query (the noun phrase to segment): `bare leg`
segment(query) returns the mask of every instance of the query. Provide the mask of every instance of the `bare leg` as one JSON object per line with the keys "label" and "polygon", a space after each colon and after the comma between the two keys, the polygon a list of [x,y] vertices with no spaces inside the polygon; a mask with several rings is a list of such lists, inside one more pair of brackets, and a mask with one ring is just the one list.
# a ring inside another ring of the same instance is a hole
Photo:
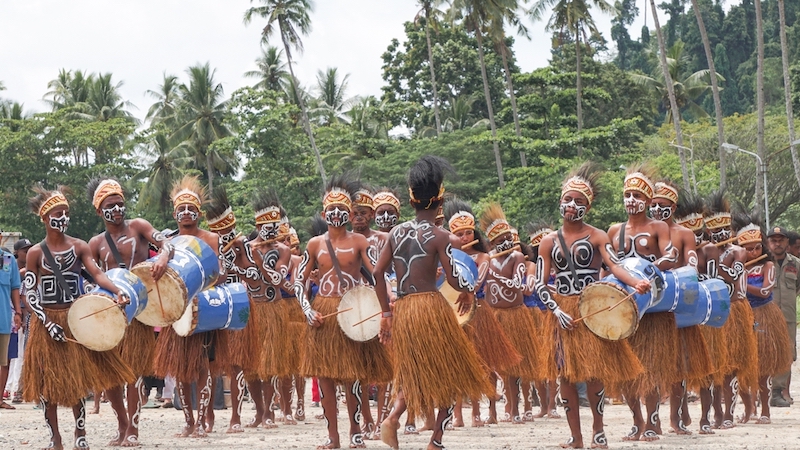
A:
{"label": "bare leg", "polygon": [[727,375],[724,380],[724,384],[722,387],[723,399],[725,406],[722,423],[720,424],[720,428],[725,429],[731,428],[735,426],[734,421],[734,412],[736,404],[736,396],[738,389],[738,380],[734,379],[734,375]]}
{"label": "bare leg", "polygon": [[645,429],[640,439],[644,441],[654,441],[659,439],[660,429],[659,409],[660,405],[660,396],[659,391],[656,389],[646,395],[645,399],[647,414],[647,420]]}
{"label": "bare leg", "polygon": [[[496,424],[498,423],[497,419],[497,415],[496,404],[498,398],[496,394],[493,396],[489,396],[489,419],[485,422],[488,424]],[[495,373],[490,374],[490,381],[494,387],[497,385],[497,377]]]}
{"label": "bare leg", "polygon": [[[463,400],[459,399],[456,403],[454,409],[454,415],[453,426],[457,428],[464,427],[463,414],[462,410],[463,406]],[[474,418],[473,423],[474,425]],[[474,411],[474,405],[473,408]]]}
{"label": "bare leg", "polygon": [[[416,418],[414,413],[410,412],[407,415],[406,423],[404,429],[404,434],[418,434],[418,431],[416,427]],[[403,396],[403,405],[405,405],[405,400]]]}
{"label": "bare leg", "polygon": [[772,389],[772,377],[761,377],[759,380],[759,390],[761,406],[761,415],[756,423],[761,424],[766,424],[771,423],[770,417],[770,408],[769,406],[770,396]]}
{"label": "bare leg", "polygon": [[102,391],[98,392],[96,391],[94,392],[93,393],[93,398],[94,402],[93,404],[93,408],[90,414],[99,414],[100,410],[100,404],[102,400]]}
{"label": "bare leg", "polygon": [[256,415],[254,419],[244,426],[248,428],[256,428],[262,425],[265,415],[265,411],[263,394],[262,389],[262,380],[254,379],[247,382],[248,389],[256,407]]}
{"label": "bare leg", "polygon": [[748,389],[741,389],[739,393],[740,396],[744,405],[744,414],[739,419],[739,423],[748,423],[751,417],[755,412],[754,399],[750,390]]}
{"label": "bare leg", "polygon": [[116,415],[118,423],[118,427],[116,435],[112,440],[108,442],[107,446],[120,446],[125,437],[126,431],[128,428],[128,416],[125,408],[123,396],[123,386],[118,386],[107,390],[107,396],[111,404],[112,410]]}
{"label": "bare leg", "polygon": [[333,380],[325,378],[319,378],[320,400],[322,405],[324,417],[329,436],[327,441],[321,448],[340,448],[339,442],[338,427],[336,413],[337,406],[336,387]]}
{"label": "bare leg", "polygon": [[362,410],[362,415],[363,421],[361,429],[364,439],[378,439],[374,436],[375,428],[375,421],[372,415],[369,397],[369,385],[362,385],[361,387],[360,402]]}
{"label": "bare leg", "polygon": [[639,398],[635,393],[629,392],[624,392],[625,400],[632,413],[634,423],[630,433],[622,438],[626,441],[634,441],[639,440],[644,430],[645,422],[641,410],[641,406]]}
{"label": "bare leg", "polygon": [[713,400],[713,393],[711,387],[701,387],[699,392],[701,403],[700,431],[698,432],[701,434],[714,434],[713,430],[710,424],[709,415]]}
{"label": "bare leg", "polygon": [[591,411],[593,416],[593,435],[591,448],[599,448],[608,449],[607,439],[604,430],[603,418],[605,402],[605,391],[603,383],[597,380],[591,380],[587,382],[587,394],[590,404]]}
{"label": "bare leg", "polygon": [[89,445],[86,438],[86,407],[85,400],[81,399],[79,403],[73,406],[73,413],[75,420],[75,432],[74,434],[75,440],[74,449],[89,449]]}
{"label": "bare leg", "polygon": [[570,447],[573,448],[583,448],[583,443],[580,425],[579,402],[577,389],[574,383],[570,383],[562,379],[561,384],[561,393],[563,406],[567,419],[571,434],[570,438],[563,444],[560,445],[564,448]]}
{"label": "bare leg", "polygon": [[305,420],[304,398],[305,390],[305,384],[306,386],[305,378],[299,375],[293,375],[294,381],[295,390],[297,397],[297,403],[294,416],[296,420],[301,422]]}
{"label": "bare leg", "polygon": [[232,412],[229,427],[226,433],[238,433],[244,431],[241,424],[241,412],[245,388],[245,384],[244,373],[240,367],[233,367],[229,373],[234,374],[230,388],[231,394]]}
{"label": "bare leg", "polygon": [[401,390],[399,391],[396,396],[394,407],[385,420],[381,423],[381,440],[392,449],[398,449],[399,447],[397,432],[399,425],[399,420],[401,416],[406,410],[406,405],[404,396]]}
{"label": "bare leg", "polygon": [[349,433],[350,439],[350,448],[366,448],[359,423],[360,424],[364,418],[363,413],[362,392],[360,381],[356,381],[351,384],[346,384],[346,389],[345,393],[346,403],[350,425]]}
{"label": "bare leg", "polygon": [[712,406],[714,410],[714,423],[713,428],[720,428],[723,422],[723,414],[722,403],[723,393],[721,388],[715,385],[712,388]]}
{"label": "bare leg", "polygon": [[191,397],[186,395],[190,386],[182,382],[177,382],[179,400],[180,400],[181,407],[185,417],[185,426],[181,432],[175,436],[180,437],[187,437],[191,435],[194,428],[194,417],[190,401]]}
{"label": "bare leg", "polygon": [[284,417],[284,424],[289,425],[296,425],[297,423],[293,415],[292,408],[293,388],[292,377],[291,376],[280,379],[280,402]]}
{"label": "bare leg", "polygon": [[557,381],[553,380],[549,380],[547,383],[547,393],[548,409],[549,411],[547,415],[548,418],[559,418],[561,417],[557,410],[556,398],[558,394],[559,390],[559,385]]}
{"label": "bare leg", "polygon": [[271,406],[275,397],[277,385],[277,378],[272,376],[271,380],[262,382],[262,389],[264,409],[263,418],[263,427],[267,429],[277,428],[277,424],[275,422],[274,411]]}
{"label": "bare leg", "polygon": [[138,377],[134,384],[128,384],[126,391],[127,399],[127,416],[128,426],[125,432],[125,437],[121,444],[124,447],[135,447],[139,445],[138,437],[139,435],[139,423],[142,406],[148,400],[143,377]]}
{"label": "bare leg", "polygon": [[43,398],[39,400],[44,411],[46,425],[50,434],[50,443],[47,449],[63,450],[62,438],[59,431],[57,412],[57,405],[48,403]]}
{"label": "bare leg", "polygon": [[442,449],[444,447],[442,443],[443,434],[448,425],[452,421],[453,415],[453,406],[445,408],[440,408],[435,423],[432,437],[428,446],[428,450]]}
{"label": "bare leg", "polygon": [[523,424],[524,422],[519,413],[519,396],[521,384],[520,378],[514,377],[504,377],[504,383],[506,387],[506,410],[509,415],[509,421],[514,424]]}
{"label": "bare leg", "polygon": [[685,388],[683,392],[682,405],[683,405],[680,412],[680,416],[683,423],[684,427],[688,427],[692,422],[689,412],[688,403],[689,405],[688,398],[688,393]]}
{"label": "bare leg", "polygon": [[194,431],[191,437],[203,437],[207,436],[206,428],[205,427],[208,410],[211,403],[212,385],[212,377],[209,370],[201,370],[200,376],[198,378],[198,388],[199,392],[197,396],[198,399],[197,406],[198,413]]}
{"label": "bare leg", "polygon": [[671,388],[670,403],[670,422],[673,432],[679,435],[688,435],[692,433],[686,427],[682,419],[683,410],[689,406],[685,404],[686,384],[685,379],[683,382],[673,384]]}
{"label": "bare leg", "polygon": [[[205,406],[205,416],[202,422],[204,425],[204,429],[206,433],[211,433],[213,430],[215,422],[215,413],[214,406],[216,395],[217,377],[212,376],[210,372],[208,372],[208,376],[211,381],[211,384],[209,390],[209,397]],[[202,380],[202,374],[200,379]]]}
{"label": "bare leg", "polygon": [[[433,408],[426,412],[425,421],[423,427],[419,430],[420,432],[434,430],[436,425],[435,418],[436,418],[435,413]],[[452,429],[452,420],[448,421],[447,425]]]}

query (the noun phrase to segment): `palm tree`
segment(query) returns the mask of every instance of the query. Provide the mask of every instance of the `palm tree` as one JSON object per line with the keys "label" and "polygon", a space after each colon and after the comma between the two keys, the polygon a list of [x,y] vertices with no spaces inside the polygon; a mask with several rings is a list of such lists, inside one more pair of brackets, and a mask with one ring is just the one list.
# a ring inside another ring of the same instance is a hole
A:
{"label": "palm tree", "polygon": [[466,30],[474,33],[478,44],[478,52],[484,88],[484,95],[486,101],[492,137],[493,148],[500,187],[505,187],[501,156],[498,143],[496,126],[490,93],[483,46],[483,34],[493,19],[503,16],[506,10],[506,6],[511,0],[453,0],[449,13],[451,20],[461,19]]}
{"label": "palm tree", "polygon": [[311,115],[319,117],[323,125],[330,125],[336,122],[347,122],[349,120],[345,114],[346,110],[357,100],[353,98],[347,99],[345,95],[348,86],[349,74],[345,74],[343,78],[339,80],[338,68],[327,68],[326,71],[319,70],[317,74],[317,84],[316,88],[319,94],[316,100],[316,104],[312,111],[310,111]]}
{"label": "palm tree", "polygon": [[115,84],[112,81],[112,73],[107,73],[93,77],[88,96],[84,103],[86,107],[82,107],[87,115],[92,116],[87,118],[94,121],[107,121],[114,118],[122,118],[130,121],[134,123],[138,123],[131,113],[124,108],[135,107],[132,103],[122,99],[119,90],[124,83],[121,81]]}
{"label": "palm tree", "polygon": [[692,0],[692,6],[694,10],[705,52],[710,72],[711,88],[715,109],[718,140],[718,144],[720,171],[720,189],[724,191],[726,184],[726,153],[722,145],[725,141],[723,119],[723,114],[716,73],[713,57],[707,32],[704,23],[698,0]]}
{"label": "palm tree", "polygon": [[214,177],[217,172],[223,175],[234,173],[237,167],[235,160],[230,160],[212,149],[211,144],[217,140],[233,135],[225,123],[227,101],[223,101],[223,89],[221,83],[216,83],[214,79],[215,70],[211,70],[208,62],[204,65],[187,68],[189,82],[188,86],[184,84],[179,86],[180,95],[177,100],[177,121],[178,127],[170,138],[172,142],[179,142],[181,147],[190,151],[197,167],[204,167],[207,175],[209,190],[213,190]]}
{"label": "palm tree", "polygon": [[146,167],[133,177],[132,181],[146,181],[140,192],[138,204],[144,209],[153,208],[166,222],[170,219],[172,208],[170,195],[172,187],[176,181],[182,177],[182,168],[189,162],[182,148],[170,146],[167,136],[161,132],[151,136],[145,144],[137,149],[139,160],[144,161]]}
{"label": "palm tree", "polygon": [[[668,51],[666,58],[669,73],[673,83],[673,90],[679,111],[679,119],[683,120],[680,110],[688,110],[694,117],[703,118],[709,117],[708,113],[695,101],[710,89],[710,85],[707,80],[711,75],[711,70],[701,70],[690,74],[680,81],[689,62],[689,56],[683,52],[685,44],[679,39]],[[672,121],[672,112],[670,108],[669,92],[664,82],[663,72],[658,67],[652,77],[632,72],[629,76],[638,84],[654,90],[658,95],[662,104],[667,110],[666,121]],[[723,77],[717,73],[715,79],[724,81]]]}
{"label": "palm tree", "polygon": [[362,98],[346,113],[349,118],[350,126],[358,131],[363,132],[367,137],[379,139],[388,139],[388,132],[391,127],[391,123],[387,119],[387,115],[385,109],[387,102],[386,100],[381,101],[372,95],[367,97]]}
{"label": "palm tree", "polygon": [[430,70],[434,102],[433,106],[436,126],[436,135],[438,136],[442,130],[440,118],[438,94],[433,59],[430,31],[431,25],[435,22],[434,15],[441,12],[435,8],[434,3],[441,3],[441,0],[418,0],[418,4],[422,7],[415,18],[415,22],[418,24],[423,12],[425,22],[424,24],[426,37],[429,69]]}
{"label": "palm tree", "polygon": [[179,95],[178,88],[180,84],[177,76],[164,74],[162,84],[158,86],[158,91],[148,90],[145,93],[156,100],[147,111],[146,119],[155,124],[165,124],[168,128],[174,124],[176,111],[176,105]]}
{"label": "palm tree", "polygon": [[491,25],[491,32],[490,36],[496,50],[501,56],[510,100],[512,108],[512,116],[514,121],[516,137],[521,137],[521,130],[515,94],[512,79],[508,64],[508,59],[510,52],[506,43],[506,37],[503,23],[507,22],[517,28],[518,35],[530,38],[527,28],[522,23],[517,16],[518,2],[514,0],[505,5],[505,10],[502,16],[493,18]]}
{"label": "palm tree", "polygon": [[[250,8],[245,12],[244,23],[249,24],[254,16],[259,16],[266,19],[267,23],[262,30],[262,41],[266,43],[277,27],[285,52],[292,81],[296,79],[293,71],[291,47],[302,52],[303,46],[300,35],[307,35],[310,31],[310,21],[309,14],[313,9],[312,0],[260,0],[264,5]],[[313,133],[302,96],[295,91],[295,95],[301,110],[303,125],[308,136],[317,161],[318,168],[324,185],[326,182],[326,175],[321,156],[314,139]],[[294,87],[297,88],[297,83],[293,83]]]}
{"label": "palm tree", "polygon": [[[756,74],[757,86],[756,90],[757,98],[757,152],[762,161],[766,161],[766,153],[764,140],[765,112],[764,87],[764,79],[763,75],[764,67],[764,51],[763,24],[761,6],[761,0],[754,0],[756,16],[757,50],[757,69]],[[754,210],[756,214],[765,214],[759,200],[768,193],[762,191],[761,183],[756,183],[754,202]],[[759,164],[756,180],[761,180],[763,176],[763,172],[766,168]],[[785,87],[788,91],[789,86]]]}
{"label": "palm tree", "polygon": [[0,102],[0,120],[6,120],[10,122],[4,123],[0,122],[0,126],[6,126],[10,131],[15,132],[20,129],[19,121],[26,119],[30,116],[23,111],[23,104],[15,102]]}
{"label": "palm tree", "polygon": [[282,51],[272,45],[262,49],[262,55],[255,61],[258,69],[246,72],[244,76],[248,78],[258,79],[258,81],[253,87],[259,89],[274,91],[286,91],[287,79],[289,74],[285,69],[286,65],[282,61]]}
{"label": "palm tree", "polygon": [[[44,101],[51,105],[53,111],[63,108],[73,106],[80,103],[85,103],[89,97],[89,93],[93,82],[93,74],[86,75],[80,70],[73,72],[65,69],[61,69],[57,78],[49,82],[47,86],[50,90],[44,96]],[[47,97],[53,98],[48,101]]]}
{"label": "palm tree", "polygon": [[[591,15],[590,10],[593,5],[602,12],[609,13],[615,12],[615,8],[605,0],[538,0],[528,12],[533,21],[540,21],[548,11],[552,10],[552,14],[546,27],[546,31],[557,31],[560,36],[574,36],[576,51],[577,127],[579,133],[582,129],[583,125],[582,96],[582,76],[581,45],[588,45],[589,38],[587,34],[587,29],[592,36],[599,36],[600,33]],[[579,148],[579,156],[582,149]]]}
{"label": "palm tree", "polygon": [[451,132],[455,130],[463,129],[475,124],[475,119],[472,113],[473,105],[478,100],[478,93],[467,95],[463,94],[456,97],[451,97],[449,104],[449,108],[446,108],[444,112],[445,117],[444,130]]}
{"label": "palm tree", "polygon": [[680,121],[680,111],[677,103],[672,76],[670,74],[666,57],[666,47],[664,41],[664,37],[659,23],[656,6],[654,0],[650,0],[651,9],[653,14],[653,19],[658,41],[660,62],[669,100],[672,119],[676,134],[677,148],[681,164],[684,189],[688,192],[690,188],[688,169],[684,150],[682,133]]}
{"label": "palm tree", "polygon": [[780,21],[780,36],[782,55],[782,63],[787,116],[788,124],[790,147],[795,174],[799,185],[800,183],[800,164],[794,144],[796,137],[793,118],[793,110],[791,94],[791,82],[789,74],[788,48],[786,34],[786,23],[784,5],[784,0],[778,0],[778,4]]}

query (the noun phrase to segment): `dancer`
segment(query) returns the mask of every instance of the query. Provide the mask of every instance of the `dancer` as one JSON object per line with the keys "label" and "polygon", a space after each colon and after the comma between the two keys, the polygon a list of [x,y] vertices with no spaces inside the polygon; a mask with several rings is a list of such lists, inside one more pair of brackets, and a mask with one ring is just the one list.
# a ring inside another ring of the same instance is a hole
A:
{"label": "dancer", "polygon": [[[114,268],[129,269],[149,258],[148,244],[155,246],[159,251],[159,256],[151,267],[151,274],[154,280],[158,281],[166,270],[168,261],[174,256],[174,249],[161,232],[157,230],[148,222],[140,218],[126,221],[126,199],[121,185],[117,180],[110,178],[97,178],[90,181],[87,186],[87,194],[98,216],[102,218],[106,231],[92,238],[88,243],[94,263],[104,271]],[[126,328],[124,337],[118,348],[123,360],[130,366],[136,378],[136,383],[128,383],[123,400],[123,385],[117,386],[105,392],[117,417],[118,423],[117,434],[109,444],[113,446],[134,447],[139,445],[139,422],[142,405],[148,401],[143,378],[153,374],[152,362],[155,348],[155,333],[153,328],[133,319]]]}
{"label": "dancer", "polygon": [[[402,389],[408,410],[424,414],[435,407],[439,408],[434,431],[428,446],[429,450],[443,448],[442,437],[447,424],[452,420],[453,406],[457,399],[465,397],[476,398],[494,391],[486,379],[477,354],[460,328],[450,306],[436,288],[436,264],[441,264],[448,281],[453,287],[462,292],[458,300],[462,314],[470,309],[474,288],[454,267],[449,233],[435,226],[434,221],[444,193],[443,181],[446,170],[452,170],[447,162],[435,156],[423,156],[408,172],[409,193],[416,215],[414,220],[400,224],[391,233],[389,243],[375,267],[376,289],[383,312],[381,322],[380,338],[383,343],[393,342],[395,362],[395,389]],[[393,449],[398,448],[397,432],[400,416],[403,412],[402,404],[396,403],[395,408],[381,426],[381,439]],[[393,263],[398,279],[398,297],[394,309],[396,320],[390,310],[386,283],[383,277]]]}
{"label": "dancer", "polygon": [[387,188],[382,188],[373,196],[373,203],[375,210],[375,221],[379,231],[386,233],[390,232],[399,222],[401,205],[396,193]]}
{"label": "dancer", "polygon": [[82,449],[89,448],[85,430],[86,413],[84,396],[91,391],[97,392],[134,382],[136,378],[117,351],[94,352],[76,342],[67,323],[68,309],[83,290],[81,270],[86,270],[99,286],[117,295],[115,301],[123,306],[131,300],[95,265],[89,246],[86,242],[66,234],[70,219],[69,204],[62,187],[52,191],[36,185],[35,195],[29,202],[31,209],[44,223],[46,236],[42,242],[31,247],[28,253],[24,285],[27,303],[36,318],[31,320],[23,370],[23,396],[26,401],[39,401],[45,416],[45,423],[50,434],[49,448],[60,450],[64,448],[58,425],[57,405],[71,406],[76,423],[73,448]]}

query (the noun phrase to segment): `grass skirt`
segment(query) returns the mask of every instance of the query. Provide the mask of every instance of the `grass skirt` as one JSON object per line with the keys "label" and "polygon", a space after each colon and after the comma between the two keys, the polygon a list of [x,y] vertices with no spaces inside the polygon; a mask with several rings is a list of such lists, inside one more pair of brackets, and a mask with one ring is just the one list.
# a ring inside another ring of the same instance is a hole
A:
{"label": "grass skirt", "polygon": [[696,384],[696,380],[704,379],[715,372],[715,368],[706,340],[702,331],[701,326],[697,325],[678,329],[679,348],[677,369],[681,378],[687,380],[687,384],[692,385]]}
{"label": "grass skirt", "polygon": [[783,314],[775,302],[770,302],[762,306],[752,309],[755,321],[755,328],[757,340],[759,376],[774,376],[788,371],[792,365],[793,354]]}
{"label": "grass skirt", "polygon": [[290,355],[289,365],[291,374],[299,374],[305,348],[306,337],[309,327],[307,320],[295,296],[282,299],[284,307],[287,311],[289,321],[286,329],[289,336]]}
{"label": "grass skirt", "polygon": [[[595,379],[610,385],[619,385],[623,382],[633,380],[643,372],[643,367],[626,340],[611,341],[600,338],[589,330],[583,322],[576,323],[572,330],[563,330],[555,322],[555,317],[549,318],[556,333],[556,338],[553,342],[553,354],[559,369],[559,375],[569,382],[577,382]],[[579,296],[562,296],[554,293],[557,302],[562,310],[574,318],[580,317],[578,306]]]}
{"label": "grass skirt", "polygon": [[[338,324],[336,317],[332,316],[325,319],[320,327],[311,327],[307,330],[306,345],[300,372],[307,377],[327,378],[342,382],[359,380],[363,383],[386,383],[393,379],[392,363],[388,353],[377,338],[366,342],[357,342],[350,339],[344,334]],[[336,312],[342,297],[329,297],[317,295],[314,304],[314,309],[324,316]]]}
{"label": "grass skirt", "polygon": [[526,380],[539,380],[543,378],[542,364],[543,354],[537,341],[537,329],[530,314],[525,305],[511,308],[493,308],[492,311],[506,335],[512,343],[513,347],[522,357],[518,363],[510,366],[499,372],[503,375],[514,377],[519,377]]}
{"label": "grass skirt", "polygon": [[477,353],[458,324],[451,307],[440,293],[436,291],[410,294],[398,299],[395,303],[392,337],[392,344],[395,360],[395,388],[403,391],[410,414],[423,415],[435,407],[449,407],[461,398],[479,398],[483,395],[494,395],[495,391],[486,374],[487,368],[483,366]]}
{"label": "grass skirt", "polygon": [[[66,406],[74,406],[91,391],[99,392],[128,383],[133,383],[136,378],[128,365],[122,360],[118,349],[102,352],[92,351],[80,344],[72,342],[57,342],[52,339],[39,318],[32,317],[24,358],[25,363],[22,370],[23,397],[26,402],[39,402],[42,396],[48,403]],[[75,339],[68,326],[67,316],[69,309],[44,309],[49,320],[63,327],[66,337]]]}
{"label": "grass skirt", "polygon": [[230,337],[231,331],[222,329],[210,331],[213,348],[213,360],[209,360],[209,368],[213,377],[223,376],[228,373],[232,363],[230,350]]}
{"label": "grass skirt", "polygon": [[485,301],[476,299],[477,305],[475,315],[463,328],[468,338],[473,345],[477,353],[487,368],[502,373],[522,360],[522,357],[509,339],[508,335],[504,332],[492,310]]}
{"label": "grass skirt", "polygon": [[270,380],[274,376],[285,377],[290,374],[290,337],[286,332],[286,325],[288,321],[287,313],[280,299],[269,302],[257,301],[252,304],[250,320],[254,327],[253,331],[255,339],[251,356],[256,359],[255,372],[250,372],[248,379]]}
{"label": "grass skirt", "polygon": [[752,309],[747,301],[740,300],[731,302],[730,316],[722,328],[729,350],[729,362],[732,370],[724,375],[729,375],[735,371],[741,389],[747,390],[758,387],[758,347],[754,325],[754,318]]}
{"label": "grass skirt", "polygon": [[153,374],[153,360],[155,352],[155,346],[156,340],[154,330],[152,326],[145,325],[137,320],[133,320],[127,327],[122,341],[118,347],[122,360],[128,364],[135,376],[140,377],[149,376]]}
{"label": "grass skirt", "polygon": [[696,387],[706,388],[712,385],[718,386],[722,386],[725,376],[733,371],[730,361],[729,350],[724,332],[724,328],[717,328],[703,325],[699,326],[707,344],[708,352],[715,370],[706,377],[698,379]]}
{"label": "grass skirt", "polygon": [[208,351],[210,347],[212,338],[211,332],[199,333],[184,337],[178,336],[170,325],[163,328],[157,340],[154,363],[154,372],[157,377],[162,378],[173,376],[177,382],[190,383],[198,380],[201,370],[209,369]]}
{"label": "grass skirt", "polygon": [[645,371],[631,382],[625,384],[621,392],[644,396],[658,388],[663,393],[668,392],[672,384],[682,380],[682,374],[675,370],[679,359],[679,344],[677,327],[673,313],[667,312],[644,314],[635,333],[628,340],[634,353],[638,358]]}

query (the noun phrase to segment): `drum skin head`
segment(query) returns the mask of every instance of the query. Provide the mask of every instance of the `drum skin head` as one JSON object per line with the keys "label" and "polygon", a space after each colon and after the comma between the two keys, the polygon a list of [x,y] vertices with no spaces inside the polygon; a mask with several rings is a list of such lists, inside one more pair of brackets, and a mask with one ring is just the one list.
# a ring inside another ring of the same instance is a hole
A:
{"label": "drum skin head", "polygon": [[[584,324],[595,334],[601,338],[613,341],[624,339],[632,335],[638,327],[638,308],[633,297],[611,310],[598,313],[584,320]],[[586,287],[580,295],[579,310],[582,317],[587,316],[599,310],[613,306],[629,294],[615,284],[600,281],[593,283]]]}
{"label": "drum skin head", "polygon": [[90,350],[97,351],[108,351],[116,348],[123,338],[128,323],[124,311],[118,307],[114,307],[82,319],[81,318],[90,314],[108,307],[115,303],[113,299],[105,295],[95,294],[87,294],[77,299],[70,308],[68,314],[68,321],[69,327],[75,339]]}
{"label": "drum skin head", "polygon": [[345,293],[340,302],[338,309],[340,311],[352,308],[352,310],[337,314],[336,317],[340,327],[346,336],[355,341],[360,342],[370,341],[378,336],[380,329],[380,314],[373,317],[358,325],[353,325],[382,311],[378,298],[374,290],[370,287],[361,285],[354,288]]}
{"label": "drum skin head", "polygon": [[133,267],[131,271],[140,278],[147,288],[148,294],[148,301],[145,309],[135,318],[141,322],[150,326],[166,327],[178,320],[186,311],[188,301],[187,297],[188,293],[184,283],[180,278],[177,272],[168,267],[163,276],[158,282],[158,290],[150,274],[152,263],[145,261]]}
{"label": "drum skin head", "polygon": [[178,336],[186,337],[194,333],[195,328],[197,324],[197,317],[198,309],[197,300],[196,298],[190,301],[185,310],[183,315],[171,325]]}
{"label": "drum skin head", "polygon": [[465,315],[459,315],[459,306],[456,301],[461,293],[455,289],[446,281],[439,289],[441,293],[451,307],[460,326],[462,326],[468,323],[474,316],[477,309],[477,303],[473,298],[472,307]]}

